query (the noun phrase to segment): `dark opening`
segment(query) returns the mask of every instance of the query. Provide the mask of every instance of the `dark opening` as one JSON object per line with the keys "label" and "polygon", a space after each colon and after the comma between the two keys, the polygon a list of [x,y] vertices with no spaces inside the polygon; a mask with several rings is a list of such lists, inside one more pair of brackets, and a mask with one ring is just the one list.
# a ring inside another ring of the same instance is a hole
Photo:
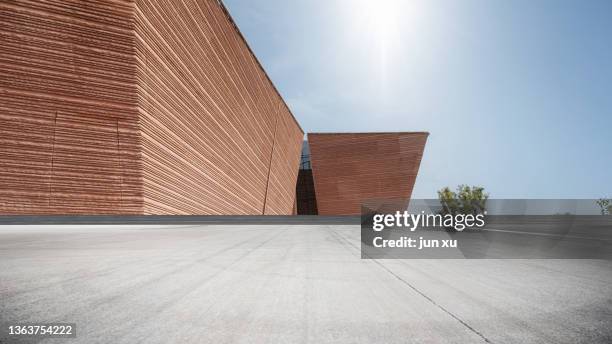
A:
{"label": "dark opening", "polygon": [[297,215],[317,215],[318,213],[317,209],[316,196],[312,171],[310,161],[308,142],[304,141],[302,149],[302,153],[300,166],[296,188]]}

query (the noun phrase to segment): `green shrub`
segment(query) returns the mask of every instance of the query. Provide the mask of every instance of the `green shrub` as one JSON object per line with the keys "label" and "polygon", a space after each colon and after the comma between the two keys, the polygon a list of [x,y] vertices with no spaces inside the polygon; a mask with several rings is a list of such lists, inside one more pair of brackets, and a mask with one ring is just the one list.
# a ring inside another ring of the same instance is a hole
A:
{"label": "green shrub", "polygon": [[486,203],[489,195],[484,192],[484,187],[474,186],[471,187],[463,184],[458,186],[456,192],[451,191],[449,187],[445,187],[438,191],[438,197],[442,206],[441,213],[444,214],[476,214],[483,213],[486,209]]}
{"label": "green shrub", "polygon": [[601,210],[601,214],[604,215],[608,215],[612,214],[612,199],[604,198],[602,198],[595,202],[599,205],[599,206]]}

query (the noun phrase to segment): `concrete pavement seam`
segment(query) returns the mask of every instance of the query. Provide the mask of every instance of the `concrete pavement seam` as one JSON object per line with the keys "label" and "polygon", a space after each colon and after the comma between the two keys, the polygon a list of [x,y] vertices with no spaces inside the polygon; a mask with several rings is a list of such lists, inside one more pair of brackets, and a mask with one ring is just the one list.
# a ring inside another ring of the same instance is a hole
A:
{"label": "concrete pavement seam", "polygon": [[[427,300],[435,306],[456,320],[469,330],[483,339],[487,343],[493,344],[493,342],[477,330],[460,318],[439,304],[434,300],[418,289],[411,284],[400,276],[395,273],[383,264],[376,259],[369,259],[371,260],[382,268],[397,279]],[[333,233],[354,248],[360,251],[362,251],[341,235],[337,233],[332,229]]]}

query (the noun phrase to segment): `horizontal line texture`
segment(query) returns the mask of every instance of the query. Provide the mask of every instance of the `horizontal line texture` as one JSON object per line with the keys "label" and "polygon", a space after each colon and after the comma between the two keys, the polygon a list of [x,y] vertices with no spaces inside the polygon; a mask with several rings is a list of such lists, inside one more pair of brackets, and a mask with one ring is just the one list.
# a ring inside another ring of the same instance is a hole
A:
{"label": "horizontal line texture", "polygon": [[229,214],[233,215],[290,214],[293,210],[302,131],[221,4],[215,0],[154,1],[36,1],[17,0],[0,2],[0,93],[0,214]]}
{"label": "horizontal line texture", "polygon": [[142,183],[136,85],[136,60],[134,54],[135,39],[131,15],[134,5],[128,2],[88,1],[0,1],[0,94],[0,214],[137,214],[142,212]]}
{"label": "horizontal line texture", "polygon": [[428,133],[353,133],[349,134],[308,134],[308,143],[310,151],[310,157],[315,189],[318,215],[360,215],[361,204],[369,200],[398,199],[408,200],[411,195],[427,138]]}
{"label": "horizontal line texture", "polygon": [[291,214],[294,200],[300,146],[303,133],[219,2],[215,0],[153,1],[136,0],[136,25],[138,72],[138,91],[143,145],[144,209],[145,214]]}

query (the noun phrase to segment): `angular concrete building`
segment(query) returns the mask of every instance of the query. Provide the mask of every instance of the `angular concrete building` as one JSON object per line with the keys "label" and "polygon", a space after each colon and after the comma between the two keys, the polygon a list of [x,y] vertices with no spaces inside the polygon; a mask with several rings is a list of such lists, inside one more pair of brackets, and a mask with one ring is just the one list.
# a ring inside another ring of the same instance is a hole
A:
{"label": "angular concrete building", "polygon": [[0,2],[0,198],[0,214],[158,214],[245,215],[311,213],[329,215],[358,213],[359,201],[372,197],[410,197],[427,134],[310,134],[312,169],[299,167],[304,133],[242,36],[222,3],[217,0],[34,1],[14,0]]}

